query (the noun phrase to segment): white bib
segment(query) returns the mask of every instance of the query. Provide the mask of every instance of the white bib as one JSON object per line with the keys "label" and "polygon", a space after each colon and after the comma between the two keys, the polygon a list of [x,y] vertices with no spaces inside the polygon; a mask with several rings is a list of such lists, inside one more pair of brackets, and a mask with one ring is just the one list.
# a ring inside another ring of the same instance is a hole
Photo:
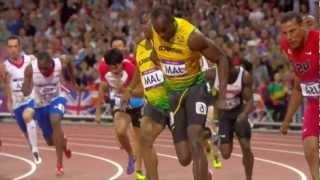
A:
{"label": "white bib", "polygon": [[143,73],[143,85],[145,89],[147,89],[155,87],[163,83],[164,81],[164,79],[162,71],[157,69],[152,69],[154,70],[147,71]]}
{"label": "white bib", "polygon": [[163,68],[163,70],[165,75],[170,76],[182,76],[186,74],[187,73],[186,68],[186,64],[183,62],[164,62],[163,65],[164,70]]}
{"label": "white bib", "polygon": [[302,83],[300,84],[302,92],[302,95],[306,97],[316,97],[320,96],[320,82],[311,82],[309,83]]}

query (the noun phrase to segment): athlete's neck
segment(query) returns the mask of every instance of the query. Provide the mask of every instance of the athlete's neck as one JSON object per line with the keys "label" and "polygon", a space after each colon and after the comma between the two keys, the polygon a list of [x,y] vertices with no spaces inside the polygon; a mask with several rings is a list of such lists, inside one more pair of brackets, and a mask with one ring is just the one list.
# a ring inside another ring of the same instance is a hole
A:
{"label": "athlete's neck", "polygon": [[42,72],[41,73],[46,77],[47,77],[51,76],[54,71],[54,65],[55,67],[54,61],[51,61],[50,64],[50,69],[48,71]]}
{"label": "athlete's neck", "polygon": [[148,50],[152,49],[152,43],[150,39],[146,39],[146,49]]}
{"label": "athlete's neck", "polygon": [[9,60],[11,63],[18,67],[22,66],[23,62],[23,58],[18,56],[19,57],[10,57]]}
{"label": "athlete's neck", "polygon": [[293,50],[299,50],[304,47],[307,42],[308,38],[309,31],[307,30],[302,30],[304,31],[302,39],[300,45],[296,48]]}

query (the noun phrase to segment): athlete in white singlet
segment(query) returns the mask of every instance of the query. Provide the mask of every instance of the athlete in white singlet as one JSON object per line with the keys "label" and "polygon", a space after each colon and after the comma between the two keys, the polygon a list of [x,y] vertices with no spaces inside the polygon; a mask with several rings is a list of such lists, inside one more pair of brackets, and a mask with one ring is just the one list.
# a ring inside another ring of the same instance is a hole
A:
{"label": "athlete in white singlet", "polygon": [[19,127],[24,134],[27,139],[29,145],[31,149],[34,161],[37,165],[41,163],[41,159],[38,148],[37,143],[37,139],[36,124],[33,118],[34,114],[33,103],[31,96],[25,97],[22,92],[22,85],[24,78],[24,71],[31,61],[36,58],[32,55],[23,55],[20,51],[20,42],[18,37],[13,36],[8,38],[7,43],[7,47],[9,56],[4,62],[4,70],[6,74],[5,80],[6,88],[6,95],[8,98],[7,104],[9,111],[13,113],[14,116]]}
{"label": "athlete in white singlet", "polygon": [[[64,97],[60,96],[60,83],[62,80],[62,72],[70,72],[72,78],[73,72],[70,66],[66,66],[59,59],[55,58],[51,58],[47,52],[42,52],[37,55],[37,59],[30,64],[27,68],[25,72],[25,79],[23,85],[23,93],[28,96],[31,92],[32,87],[34,92],[35,112],[35,116],[41,129],[42,129],[43,135],[46,141],[49,146],[54,145],[56,149],[57,159],[57,167],[56,171],[57,175],[63,175],[63,151],[68,159],[71,157],[71,151],[67,147],[67,142],[62,129],[61,125],[61,121],[63,117],[65,110],[66,101]],[[64,71],[66,67],[69,70]]]}

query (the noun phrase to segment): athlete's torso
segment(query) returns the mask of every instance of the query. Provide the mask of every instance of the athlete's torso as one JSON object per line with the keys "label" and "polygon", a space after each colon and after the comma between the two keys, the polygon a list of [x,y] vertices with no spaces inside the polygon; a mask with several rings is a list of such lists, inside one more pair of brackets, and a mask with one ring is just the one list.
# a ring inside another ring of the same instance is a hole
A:
{"label": "athlete's torso", "polygon": [[62,72],[61,74],[62,69],[62,65],[60,59],[56,58],[53,59],[54,65],[54,69],[51,75],[47,77],[42,74],[39,69],[37,60],[32,62],[33,77],[34,97],[36,107],[43,107],[49,105],[52,100],[60,96],[60,91],[61,85],[60,87]]}
{"label": "athlete's torso", "polygon": [[148,49],[146,44],[146,40],[143,40],[138,44],[136,52],[136,59],[138,68],[140,73],[141,79],[144,89],[144,94],[149,104],[162,109],[167,109],[169,108],[168,97],[167,92],[164,86],[164,77],[162,71],[153,62],[150,58],[152,50],[153,49]]}
{"label": "athlete's torso", "polygon": [[21,55],[22,64],[14,64],[11,60],[7,59],[4,63],[6,71],[9,74],[10,78],[9,87],[10,85],[12,95],[13,107],[14,109],[18,107],[22,104],[25,103],[31,99],[31,96],[26,97],[23,95],[22,88],[23,83],[24,79],[24,74],[26,67],[30,64],[33,59],[34,61],[34,56],[30,55]]}
{"label": "athlete's torso", "polygon": [[296,76],[300,79],[301,83],[301,88],[303,96],[308,97],[320,97],[320,86],[319,51],[319,41],[320,31],[310,30],[307,35],[305,42],[303,46],[297,49],[290,49],[287,41],[285,38],[281,38],[281,46],[290,61],[293,65]]}
{"label": "athlete's torso", "polygon": [[163,41],[154,29],[153,32],[153,45],[160,62],[161,67],[164,74],[167,79],[166,84],[169,90],[177,91],[181,91],[202,80],[202,79],[198,77],[202,74],[200,65],[199,60],[201,56],[200,52],[195,52],[190,49],[188,44],[189,38],[192,33],[197,30],[196,27],[191,24],[187,21],[183,19],[179,18],[175,18],[177,25],[177,29],[175,34],[170,42]]}
{"label": "athlete's torso", "polygon": [[[239,72],[236,79],[233,83],[229,83],[227,86],[226,93],[226,105],[225,109],[230,110],[242,104],[242,100],[241,93],[243,88],[242,83],[243,85],[243,78],[245,70],[241,67],[240,66]],[[217,69],[215,75],[216,73],[214,84],[214,88],[218,90],[219,90],[219,79],[217,71]]]}
{"label": "athlete's torso", "polygon": [[112,99],[114,99],[114,97],[120,97],[121,95],[121,93],[117,91],[117,87],[122,86],[127,86],[131,81],[133,77],[134,73],[135,65],[129,61],[125,59],[122,61],[123,69],[119,74],[115,74],[110,71],[109,72],[109,68],[107,64],[103,63],[100,66],[100,71],[101,79],[107,83],[109,88],[109,97]]}

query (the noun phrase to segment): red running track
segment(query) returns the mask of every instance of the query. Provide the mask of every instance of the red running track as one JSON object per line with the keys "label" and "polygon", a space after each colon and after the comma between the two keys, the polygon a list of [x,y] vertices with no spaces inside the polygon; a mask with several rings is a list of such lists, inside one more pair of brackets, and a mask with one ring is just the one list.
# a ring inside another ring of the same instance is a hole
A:
{"label": "red running track", "polygon": [[[119,145],[115,138],[112,126],[101,126],[77,124],[68,125],[64,125],[65,134],[68,136],[69,144],[74,153],[72,158],[64,160],[65,175],[58,179],[79,180],[94,180],[107,179],[132,180],[135,176],[129,176],[125,174],[127,159],[125,152],[119,149]],[[296,135],[281,136],[275,133],[253,133],[252,146],[255,157],[255,161],[253,177],[254,180],[305,180],[310,179],[306,163],[304,159],[300,136]],[[24,137],[18,129],[17,125],[13,123],[0,123],[0,138],[3,142],[0,151],[0,180],[6,180],[13,179],[25,175],[27,176],[21,179],[44,180],[57,179],[55,175],[55,166],[56,162],[55,153],[51,147],[47,147],[39,131],[39,145],[43,161],[41,165],[36,168],[32,162],[31,154],[26,144]],[[181,167],[176,159],[171,139],[170,132],[166,130],[160,136],[156,142],[156,149],[159,154],[159,172],[161,180],[192,180],[192,166],[185,167]],[[234,150],[231,159],[223,161],[223,168],[219,170],[214,170],[214,179],[223,180],[232,180],[245,179],[242,161],[240,156],[241,152],[237,141],[235,141]]]}

